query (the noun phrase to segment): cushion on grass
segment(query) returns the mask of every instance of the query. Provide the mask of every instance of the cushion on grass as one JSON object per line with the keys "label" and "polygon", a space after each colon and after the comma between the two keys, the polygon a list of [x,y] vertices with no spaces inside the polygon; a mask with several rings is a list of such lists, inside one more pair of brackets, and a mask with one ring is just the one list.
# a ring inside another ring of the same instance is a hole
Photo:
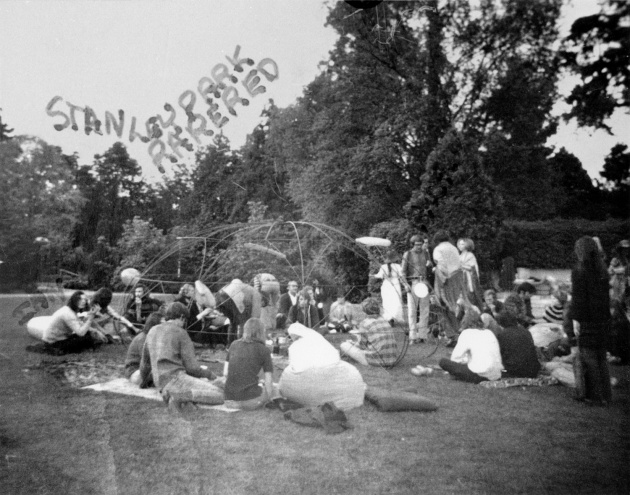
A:
{"label": "cushion on grass", "polygon": [[290,365],[283,372],[279,381],[279,390],[281,395],[290,400],[304,405],[308,407],[321,405],[327,402],[333,402],[339,409],[348,410],[362,406],[366,387],[360,372],[352,365],[342,360],[337,363],[326,367],[312,368],[297,373]]}
{"label": "cushion on grass", "polygon": [[50,324],[52,320],[52,316],[38,316],[30,319],[27,323],[27,331],[31,337],[41,341],[43,340],[43,336],[46,329]]}
{"label": "cushion on grass", "polygon": [[438,406],[433,402],[426,398],[414,393],[401,390],[390,390],[382,388],[370,386],[365,393],[365,398],[370,402],[376,405],[379,410],[384,412],[407,411],[422,411],[426,412],[438,410]]}

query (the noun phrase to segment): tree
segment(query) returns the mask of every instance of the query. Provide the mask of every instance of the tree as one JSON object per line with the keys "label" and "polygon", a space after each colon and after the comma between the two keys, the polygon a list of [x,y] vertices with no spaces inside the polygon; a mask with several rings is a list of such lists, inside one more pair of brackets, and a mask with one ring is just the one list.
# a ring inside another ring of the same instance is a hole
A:
{"label": "tree", "polygon": [[584,169],[579,159],[562,147],[556,154],[549,159],[550,179],[551,185],[554,192],[553,196],[558,216],[566,218],[606,219],[606,209],[601,200],[599,192],[588,174]]}
{"label": "tree", "polygon": [[102,155],[95,155],[94,165],[78,167],[76,174],[77,185],[85,197],[90,198],[82,212],[80,221],[75,232],[75,245],[80,245],[90,251],[95,248],[98,237],[103,236],[108,244],[115,245],[122,234],[123,223],[135,215],[146,216],[147,187],[141,179],[141,170],[136,160],[131,159],[125,146],[118,141]]}
{"label": "tree", "polygon": [[605,159],[603,170],[600,174],[606,181],[602,186],[603,193],[610,205],[611,214],[615,217],[628,218],[630,210],[630,152],[628,152],[628,146],[623,144],[617,144],[611,150],[609,154]]}
{"label": "tree", "polygon": [[[2,122],[2,118],[0,115],[0,142],[6,141],[12,139],[12,137],[10,134],[15,130],[13,129],[9,129],[7,125],[8,124],[6,124]],[[0,107],[0,111],[2,110]]]}
{"label": "tree", "polygon": [[618,109],[630,107],[630,67],[628,55],[630,51],[630,4],[625,0],[605,0],[599,14],[578,18],[572,25],[570,34],[564,42],[562,54],[565,67],[580,76],[581,82],[575,86],[566,100],[571,106],[571,110],[565,114],[565,119],[569,120],[575,118],[580,126],[587,126],[604,129],[612,134],[610,127],[606,124],[606,120]]}
{"label": "tree", "polygon": [[464,137],[462,133],[451,130],[440,142],[427,161],[427,171],[423,174],[421,187],[413,193],[405,209],[412,227],[417,231],[425,230],[432,234],[439,230],[447,230],[452,236],[472,238],[475,242],[477,258],[482,269],[488,269],[501,249],[499,235],[503,218],[503,202],[500,194],[487,173],[484,169],[474,141]]}
{"label": "tree", "polygon": [[0,235],[0,250],[9,276],[27,283],[38,275],[37,270],[46,268],[51,271],[61,262],[61,257],[70,247],[70,235],[77,221],[78,213],[85,201],[74,187],[73,172],[59,148],[49,145],[40,139],[28,136],[17,136],[12,139],[0,143]]}
{"label": "tree", "polygon": [[122,235],[117,243],[116,252],[121,261],[118,268],[117,273],[123,269],[129,267],[133,267],[142,272],[160,255],[173,240],[170,236],[165,235],[162,231],[153,225],[151,220],[144,220],[136,216],[124,223]]}

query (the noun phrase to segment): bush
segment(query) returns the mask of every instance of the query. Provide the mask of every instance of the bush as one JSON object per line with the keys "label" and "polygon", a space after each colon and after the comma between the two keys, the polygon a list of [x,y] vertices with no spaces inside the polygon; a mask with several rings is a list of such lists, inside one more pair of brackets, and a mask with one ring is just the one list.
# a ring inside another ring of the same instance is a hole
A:
{"label": "bush", "polygon": [[606,255],[606,261],[610,260],[613,248],[622,239],[630,239],[630,220],[620,220],[592,221],[580,219],[556,219],[552,220],[532,222],[522,221],[504,221],[504,247],[500,257],[512,256],[515,261],[515,266],[529,268],[564,269],[571,268],[575,261],[573,251],[576,240],[584,235],[599,237]]}

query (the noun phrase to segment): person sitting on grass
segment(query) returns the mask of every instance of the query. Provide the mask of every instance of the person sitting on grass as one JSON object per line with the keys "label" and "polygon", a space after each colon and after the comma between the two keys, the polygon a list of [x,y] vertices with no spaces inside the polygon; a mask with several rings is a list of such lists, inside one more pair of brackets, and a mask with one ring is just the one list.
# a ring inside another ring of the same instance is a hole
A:
{"label": "person sitting on grass", "polygon": [[488,314],[494,318],[501,312],[503,308],[503,304],[497,299],[497,295],[495,289],[488,289],[483,294],[484,298],[484,302],[481,309],[482,313]]}
{"label": "person sitting on grass", "polygon": [[358,330],[360,337],[358,342],[347,341],[340,344],[341,355],[345,355],[344,354],[363,365],[382,366],[386,367],[391,366],[396,362],[399,353],[393,329],[387,320],[380,315],[380,304],[375,298],[367,298],[362,304],[362,308],[367,316],[361,323]]}
{"label": "person sitting on grass", "polygon": [[[273,396],[273,385],[272,380],[273,366],[270,350],[265,346],[266,332],[261,320],[257,318],[250,318],[244,325],[242,338],[235,341],[229,347],[224,366],[223,378],[218,380],[219,384],[224,381],[225,405],[232,408],[246,410],[255,410],[265,405]],[[259,374],[262,369],[264,376],[264,386],[259,385]]]}
{"label": "person sitting on grass", "polygon": [[134,289],[134,298],[128,302],[125,314],[128,320],[137,325],[143,326],[149,314],[155,311],[159,311],[164,304],[163,302],[150,296],[143,285],[137,285]]}
{"label": "person sitting on grass", "polygon": [[76,353],[89,349],[94,350],[97,345],[107,342],[105,335],[93,328],[93,321],[100,308],[96,303],[88,311],[88,297],[81,291],[77,291],[72,294],[67,304],[56,311],[50,318],[50,322],[44,330],[42,339],[46,345],[46,350],[56,354]]}
{"label": "person sitting on grass", "polygon": [[499,344],[496,336],[491,330],[469,328],[462,331],[450,358],[442,358],[439,363],[440,367],[452,375],[456,379],[472,383],[479,383],[483,381],[492,381],[500,379],[503,367]]}
{"label": "person sitting on grass", "polygon": [[195,355],[193,343],[185,329],[183,328],[189,317],[189,312],[183,304],[174,301],[167,307],[165,315],[166,322],[153,327],[147,335],[142,354],[140,367],[141,383],[147,382],[150,372],[156,386],[172,412],[181,412],[186,405],[193,403],[201,403],[211,405],[218,405],[224,402],[222,389],[209,381],[217,377],[209,370],[200,366]]}
{"label": "person sitting on grass", "polygon": [[552,301],[545,309],[543,320],[548,323],[555,323],[561,325],[563,324],[565,308],[567,308],[568,294],[566,286],[560,286],[554,290],[552,294]]}
{"label": "person sitting on grass", "polygon": [[541,367],[531,333],[519,325],[515,315],[509,312],[504,311],[497,316],[497,322],[503,329],[497,334],[501,355],[501,359],[505,370],[504,377],[510,377],[533,378],[537,377]]}
{"label": "person sitting on grass", "polygon": [[534,323],[532,318],[527,317],[527,311],[526,306],[523,299],[516,294],[512,293],[507,296],[503,304],[504,310],[510,312],[516,316],[518,323],[527,328],[528,328]]}
{"label": "person sitting on grass", "polygon": [[298,294],[297,304],[291,307],[288,314],[288,319],[289,323],[299,323],[307,327],[322,333],[327,333],[328,329],[326,328],[320,329],[319,322],[319,315],[316,306],[312,304],[311,295],[308,288],[303,288]]}
{"label": "person sitting on grass", "polygon": [[339,289],[337,293],[337,299],[331,305],[328,317],[329,322],[328,325],[329,330],[334,330],[340,333],[346,333],[353,328],[351,323],[352,315],[352,309],[346,298],[345,290]]}
{"label": "person sitting on grass", "polygon": [[125,375],[131,383],[138,385],[143,389],[154,385],[149,372],[146,383],[141,383],[140,374],[140,366],[143,348],[147,335],[151,328],[164,322],[164,317],[160,312],[155,312],[150,314],[141,333],[134,337],[128,348],[125,363]]}
{"label": "person sitting on grass", "polygon": [[531,325],[534,321],[534,317],[532,311],[531,299],[532,295],[536,294],[537,290],[531,283],[527,282],[523,282],[516,288],[516,292],[518,296],[522,301],[524,305],[525,311],[525,315]]}
{"label": "person sitting on grass", "polygon": [[103,330],[102,325],[107,322],[110,318],[120,322],[126,326],[131,331],[133,336],[136,332],[136,330],[132,323],[126,318],[117,313],[115,310],[110,307],[113,297],[112,290],[106,287],[102,287],[93,294],[90,304],[93,305],[97,304],[100,309],[96,316],[97,319],[94,323],[99,330]]}

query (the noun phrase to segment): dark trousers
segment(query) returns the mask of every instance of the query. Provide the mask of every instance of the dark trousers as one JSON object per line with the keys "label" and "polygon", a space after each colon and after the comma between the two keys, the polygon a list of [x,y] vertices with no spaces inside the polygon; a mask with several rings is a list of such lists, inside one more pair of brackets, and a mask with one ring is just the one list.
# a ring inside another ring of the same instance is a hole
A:
{"label": "dark trousers", "polygon": [[608,365],[605,348],[599,348],[579,347],[577,355],[574,362],[574,372],[576,383],[576,398],[589,400],[597,402],[611,402],[612,395]]}
{"label": "dark trousers", "polygon": [[58,354],[78,353],[90,349],[96,348],[98,344],[88,332],[83,336],[72,335],[68,338],[51,344],[47,344],[49,348]]}
{"label": "dark trousers", "polygon": [[456,378],[463,381],[477,384],[483,381],[488,381],[488,379],[471,371],[466,364],[458,363],[446,358],[442,358],[439,363],[440,367]]}

